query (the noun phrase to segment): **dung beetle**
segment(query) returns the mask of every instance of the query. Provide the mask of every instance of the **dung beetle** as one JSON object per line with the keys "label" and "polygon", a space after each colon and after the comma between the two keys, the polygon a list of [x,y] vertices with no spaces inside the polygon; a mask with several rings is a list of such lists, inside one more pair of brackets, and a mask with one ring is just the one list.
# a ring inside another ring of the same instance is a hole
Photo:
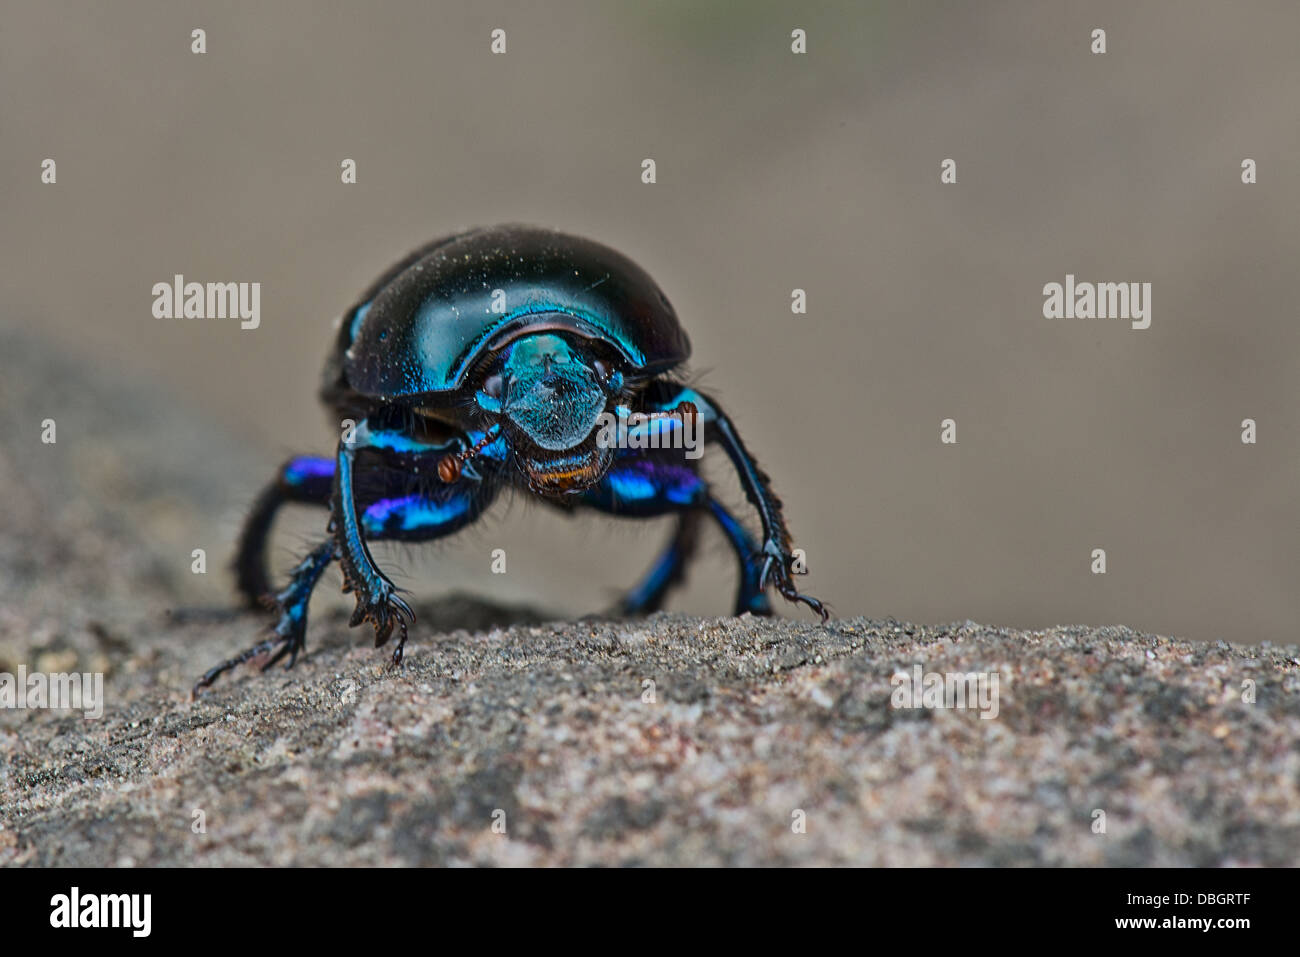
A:
{"label": "dung beetle", "polygon": [[[690,343],[667,297],[644,271],[621,254],[595,242],[532,226],[504,225],[461,232],[423,245],[384,273],[341,318],[320,397],[345,428],[333,457],[297,457],[287,461],[253,504],[241,534],[234,566],[239,590],[250,604],[272,607],[279,617],[271,637],[205,673],[195,692],[243,662],[270,653],[263,671],[288,655],[290,668],[304,647],[309,596],[331,561],[340,561],[345,590],[357,596],[351,626],[370,621],[380,647],[399,629],[393,660],[399,664],[414,613],[369,554],[368,541],[424,541],[448,535],[476,520],[504,487],[514,487],[568,511],[584,507],[626,517],[677,516],[673,538],[644,579],[621,602],[624,614],[650,613],[683,577],[703,515],[717,522],[739,559],[736,613],[770,614],[767,587],[828,617],[822,603],[795,590],[793,545],[776,494],[717,402],[673,379],[672,372],[690,356]],[[277,509],[290,501],[329,508],[328,534],[302,559],[284,590],[271,592],[264,553]],[[711,493],[685,440],[701,432],[726,452],[763,527],[761,544]]]}

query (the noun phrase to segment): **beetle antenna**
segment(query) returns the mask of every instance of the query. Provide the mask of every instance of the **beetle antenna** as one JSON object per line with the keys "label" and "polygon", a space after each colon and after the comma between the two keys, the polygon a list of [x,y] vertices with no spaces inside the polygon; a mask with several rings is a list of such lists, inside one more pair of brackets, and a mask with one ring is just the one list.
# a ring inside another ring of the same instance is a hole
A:
{"label": "beetle antenna", "polygon": [[459,479],[464,464],[479,453],[497,437],[500,431],[500,423],[495,423],[488,429],[480,440],[471,448],[455,453],[449,453],[440,459],[437,466],[437,474],[444,483],[451,484]]}

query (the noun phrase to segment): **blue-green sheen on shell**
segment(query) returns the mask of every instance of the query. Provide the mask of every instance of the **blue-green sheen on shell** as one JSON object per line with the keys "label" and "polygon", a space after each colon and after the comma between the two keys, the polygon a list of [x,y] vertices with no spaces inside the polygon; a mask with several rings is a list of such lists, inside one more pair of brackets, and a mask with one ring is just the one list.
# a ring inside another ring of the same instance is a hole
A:
{"label": "blue-green sheen on shell", "polygon": [[341,370],[348,386],[361,394],[384,398],[422,397],[427,402],[454,402],[476,360],[523,334],[554,329],[605,342],[622,354],[632,375],[655,375],[689,358],[690,344],[667,297],[643,269],[618,252],[593,241],[535,227],[510,225],[483,228],[440,239],[419,249],[384,274],[343,318]]}

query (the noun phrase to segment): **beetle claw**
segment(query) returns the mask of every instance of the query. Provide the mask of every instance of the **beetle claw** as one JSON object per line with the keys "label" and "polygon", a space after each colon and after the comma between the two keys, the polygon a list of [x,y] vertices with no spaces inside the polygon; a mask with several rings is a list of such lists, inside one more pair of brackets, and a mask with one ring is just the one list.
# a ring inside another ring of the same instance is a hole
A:
{"label": "beetle claw", "polygon": [[780,558],[772,550],[768,550],[760,578],[760,585],[765,588],[772,584],[788,602],[805,604],[813,611],[819,615],[823,624],[829,620],[830,612],[823,602],[813,597],[799,592],[793,584],[788,564],[792,559],[784,556]]}
{"label": "beetle claw", "polygon": [[392,654],[392,663],[393,667],[400,667],[402,663],[404,655],[404,649],[408,635],[408,627],[405,618],[399,618],[398,622],[400,630],[400,637]]}
{"label": "beetle claw", "polygon": [[823,625],[829,620],[830,615],[829,611],[823,603],[815,598],[796,591],[792,588],[788,589],[780,589],[782,596],[792,603],[803,603],[820,616]]}
{"label": "beetle claw", "polygon": [[274,628],[272,636],[256,644],[237,655],[208,670],[192,687],[192,698],[196,698],[201,690],[211,686],[220,676],[247,662],[273,651],[273,655],[259,668],[260,672],[265,672],[288,655],[289,660],[285,667],[286,671],[295,666],[299,654],[305,649],[305,623],[299,623],[282,609],[281,619]]}
{"label": "beetle claw", "polygon": [[378,597],[370,602],[359,602],[350,620],[350,624],[354,626],[366,620],[371,621],[375,629],[375,647],[382,647],[391,637],[395,626],[400,627],[401,635],[401,645],[405,643],[408,626],[415,622],[415,615],[409,604],[394,592],[391,584],[385,582]]}

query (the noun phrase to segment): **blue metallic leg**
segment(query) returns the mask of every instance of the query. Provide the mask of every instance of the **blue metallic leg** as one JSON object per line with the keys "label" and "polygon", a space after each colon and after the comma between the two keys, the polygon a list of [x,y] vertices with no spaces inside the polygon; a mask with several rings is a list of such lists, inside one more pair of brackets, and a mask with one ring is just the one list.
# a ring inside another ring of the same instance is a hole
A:
{"label": "blue metallic leg", "polygon": [[[246,661],[274,651],[267,667],[289,655],[291,667],[304,645],[308,603],[313,590],[329,563],[338,557],[345,568],[345,586],[358,591],[358,609],[366,609],[361,588],[372,587],[376,580],[393,587],[374,566],[364,542],[368,540],[391,539],[411,541],[432,539],[451,533],[476,518],[494,497],[496,486],[470,467],[464,468],[460,480],[449,484],[436,479],[437,463],[449,451],[458,451],[482,437],[482,432],[440,444],[421,443],[396,430],[369,430],[363,422],[352,448],[342,446],[336,459],[293,460],[282,472],[288,472],[297,463],[303,463],[294,474],[314,479],[328,473],[336,493],[325,497],[331,508],[331,539],[320,544],[296,569],[288,587],[272,599],[281,612],[273,636],[211,670],[195,685],[195,692],[211,684],[220,675]],[[388,592],[389,613],[401,623],[401,638],[393,658],[400,663],[408,620],[399,616],[406,603]],[[356,450],[369,449],[381,460],[377,467],[365,466],[354,476]],[[362,477],[367,497],[358,510],[353,477]],[[490,446],[481,456],[493,465],[503,450]],[[353,562],[353,578],[348,579],[348,562]],[[388,634],[396,623],[389,617]],[[281,501],[295,500],[276,493]]]}
{"label": "blue metallic leg", "polygon": [[465,482],[450,485],[436,484],[416,492],[385,497],[365,505],[361,518],[361,524],[366,540],[426,541],[453,533],[476,519],[491,500],[478,488]]}
{"label": "blue metallic leg", "polygon": [[678,531],[645,578],[624,599],[621,607],[625,614],[646,614],[659,608],[669,590],[683,579],[685,567],[695,549],[699,516],[704,509],[717,521],[737,556],[740,577],[734,613],[772,614],[762,581],[763,555],[741,523],[709,494],[708,485],[694,469],[670,456],[653,457],[634,452],[623,452],[603,481],[583,495],[583,503],[614,515],[650,517],[679,512]]}
{"label": "blue metallic leg", "polygon": [[677,512],[679,523],[672,540],[646,576],[620,603],[620,613],[627,615],[647,614],[659,608],[669,590],[683,579],[685,565],[694,551],[697,535],[699,507],[708,500],[707,485],[695,470],[681,462],[624,450],[618,453],[618,457],[605,477],[581,496],[582,503],[609,514],[627,517],[656,517]]}
{"label": "blue metallic leg", "polygon": [[[623,614],[631,616],[648,614],[660,609],[668,592],[684,580],[686,567],[696,551],[700,511],[692,510],[679,513],[678,527],[668,545],[642,581],[623,599],[620,609]],[[707,510],[717,522],[737,556],[739,571],[739,580],[734,609],[736,616],[746,612],[766,616],[772,613],[771,605],[761,584],[762,556],[755,542],[741,523],[715,499],[708,497]]]}
{"label": "blue metallic leg", "polygon": [[694,510],[681,512],[677,518],[677,526],[668,545],[642,581],[625,596],[620,604],[621,614],[628,616],[640,616],[649,614],[660,609],[668,592],[683,581],[686,566],[696,550],[700,512]]}
{"label": "blue metallic leg", "polygon": [[734,613],[739,616],[747,611],[757,615],[767,616],[773,613],[762,582],[762,556],[757,545],[742,524],[723,506],[711,496],[708,503],[709,510],[720,526],[737,555],[739,566],[739,580]]}
{"label": "blue metallic leg", "polygon": [[272,636],[232,658],[212,668],[202,676],[192,689],[194,694],[213,683],[220,675],[252,659],[275,650],[274,654],[262,667],[263,672],[288,655],[290,659],[286,667],[292,668],[305,644],[307,610],[311,594],[323,573],[333,559],[335,546],[332,540],[327,540],[316,547],[296,568],[287,587],[275,596],[275,601],[280,610],[279,620]]}
{"label": "blue metallic leg", "polygon": [[[409,624],[414,623],[414,613],[406,601],[397,595],[394,584],[379,570],[367,548],[367,538],[394,538],[406,540],[425,540],[450,533],[476,518],[494,496],[495,484],[484,480],[475,469],[465,465],[457,481],[448,485],[437,478],[437,462],[446,452],[461,451],[484,435],[478,432],[437,445],[420,442],[402,430],[373,428],[365,420],[356,426],[352,443],[339,442],[330,523],[344,577],[344,592],[355,592],[357,604],[349,623],[353,626],[369,620],[375,628],[376,647],[384,645],[396,626],[401,634],[393,653],[394,664],[401,662]],[[359,517],[354,482],[355,459],[362,449],[377,453],[384,462],[395,467],[403,487],[402,491],[369,504]],[[504,453],[504,440],[486,445],[478,459],[490,465]],[[411,475],[427,476],[412,483]]]}
{"label": "blue metallic leg", "polygon": [[369,552],[357,514],[354,490],[354,461],[358,447],[368,447],[370,439],[366,424],[357,425],[355,443],[340,442],[336,460],[337,466],[335,489],[331,501],[330,532],[334,535],[344,576],[343,592],[356,592],[357,603],[349,624],[355,626],[366,620],[372,621],[375,629],[375,646],[380,648],[389,638],[395,625],[400,628],[401,635],[394,658],[399,661],[405,642],[408,625],[414,622],[414,611],[396,592],[395,586],[377,567]]}
{"label": "blue metallic leg", "polygon": [[763,472],[745,446],[731,421],[714,401],[693,389],[682,388],[663,402],[648,408],[648,412],[671,412],[684,404],[695,408],[702,417],[707,439],[721,444],[735,468],[747,498],[758,512],[763,530],[759,579],[761,587],[774,586],[787,601],[805,603],[825,621],[829,618],[829,610],[817,599],[798,592],[792,581],[794,559],[792,540],[784,519],[782,504],[772,489],[769,477]]}
{"label": "blue metallic leg", "polygon": [[256,607],[274,607],[274,598],[266,566],[266,543],[276,514],[281,506],[287,503],[303,503],[327,507],[332,489],[335,469],[333,459],[304,456],[289,460],[280,469],[275,479],[259,493],[243,525],[233,566],[239,590],[249,605]]}

